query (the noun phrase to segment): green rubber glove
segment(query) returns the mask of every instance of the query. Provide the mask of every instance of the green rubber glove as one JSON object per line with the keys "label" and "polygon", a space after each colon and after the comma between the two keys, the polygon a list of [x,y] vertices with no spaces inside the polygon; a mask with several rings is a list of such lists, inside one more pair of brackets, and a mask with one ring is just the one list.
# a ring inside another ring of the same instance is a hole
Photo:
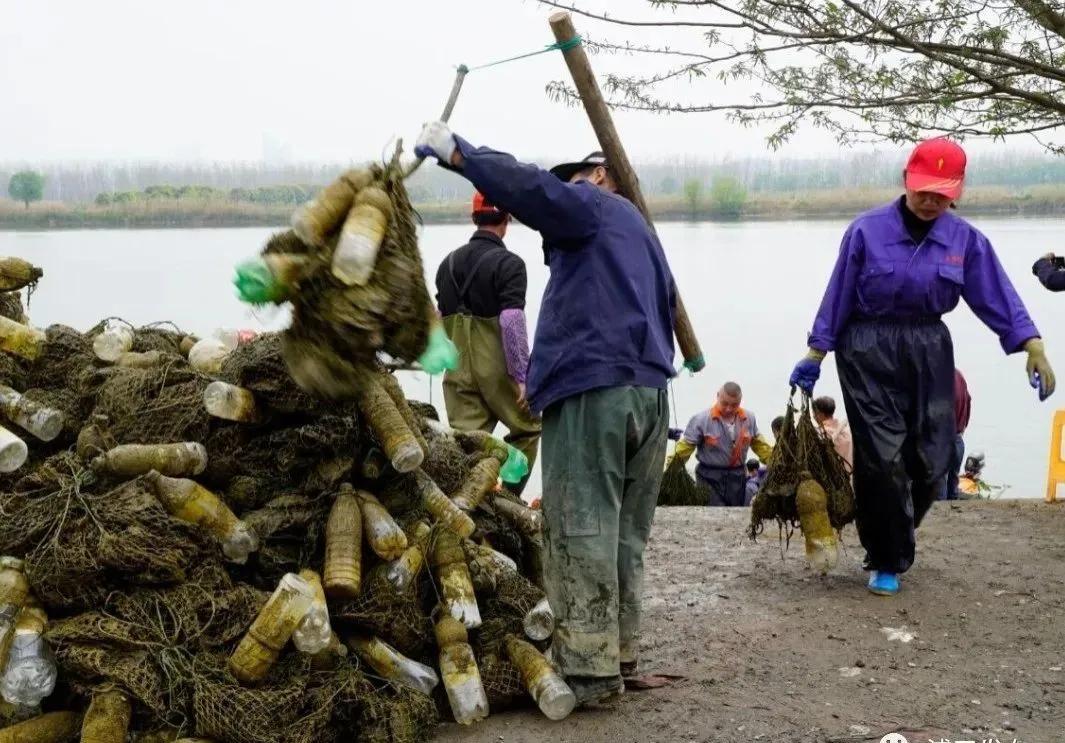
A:
{"label": "green rubber glove", "polygon": [[500,477],[505,483],[514,484],[520,482],[529,472],[529,465],[528,458],[522,452],[511,445],[507,443],[508,455],[507,459],[500,470]]}
{"label": "green rubber glove", "polygon": [[685,360],[682,367],[692,373],[700,372],[706,365],[705,358],[701,355],[691,360]]}
{"label": "green rubber glove", "polygon": [[245,261],[237,265],[233,282],[237,289],[238,296],[242,301],[252,304],[261,304],[282,301],[285,294],[285,288],[278,285],[269,267],[262,259],[257,258]]}
{"label": "green rubber glove", "polygon": [[1028,339],[1023,346],[1028,355],[1026,366],[1026,372],[1029,378],[1029,382],[1032,387],[1038,390],[1040,402],[1046,400],[1055,390],[1056,382],[1054,373],[1046,357],[1044,342],[1039,338]]}
{"label": "green rubber glove", "polygon": [[459,367],[459,353],[457,348],[447,335],[442,325],[437,324],[431,330],[427,347],[418,360],[422,368],[431,375],[438,375],[447,370],[453,370]]}

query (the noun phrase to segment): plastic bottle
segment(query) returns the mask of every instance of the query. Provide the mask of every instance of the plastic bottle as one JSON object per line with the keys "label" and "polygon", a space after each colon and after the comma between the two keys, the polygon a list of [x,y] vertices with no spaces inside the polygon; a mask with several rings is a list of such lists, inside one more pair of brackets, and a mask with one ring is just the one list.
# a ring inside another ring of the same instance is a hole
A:
{"label": "plastic bottle", "polygon": [[292,640],[299,651],[312,655],[325,651],[330,645],[334,636],[332,631],[326,598],[319,576],[314,570],[304,569],[299,574],[312,588],[314,592],[314,600],[311,607],[295,629]]}
{"label": "plastic bottle", "polygon": [[533,608],[526,613],[523,622],[524,629],[526,636],[535,641],[542,641],[548,639],[553,634],[555,627],[555,616],[546,596],[538,602]]}
{"label": "plastic bottle", "polygon": [[97,358],[106,362],[114,362],[122,354],[131,350],[133,339],[133,331],[127,324],[112,320],[107,323],[105,327],[93,340],[93,350]]}
{"label": "plastic bottle", "polygon": [[478,506],[488,492],[492,491],[497,484],[500,468],[500,462],[494,458],[490,457],[481,460],[471,467],[467,478],[451,498],[460,509],[467,511],[472,511]]}
{"label": "plastic bottle", "polygon": [[221,381],[214,381],[206,387],[203,394],[204,404],[207,411],[212,416],[231,421],[251,423],[261,421],[263,416],[258,407],[254,394],[248,389]]}
{"label": "plastic bottle", "polygon": [[462,726],[487,718],[489,714],[489,706],[474,653],[469,643],[466,628],[454,618],[445,615],[435,624],[435,634],[439,650],[438,663],[441,675],[455,721]]}
{"label": "plastic bottle", "polygon": [[355,196],[354,203],[345,220],[332,259],[332,272],[335,277],[349,286],[366,284],[372,274],[380,247],[384,239],[392,213],[391,202],[387,192],[372,184],[360,190]]}
{"label": "plastic bottle", "polygon": [[554,670],[549,662],[533,645],[509,634],[504,640],[507,653],[511,661],[520,671],[524,685],[545,716],[552,720],[562,720],[570,714],[576,705],[576,698],[572,690]]}
{"label": "plastic bottle", "polygon": [[162,366],[167,360],[167,357],[161,352],[157,350],[141,352],[126,351],[120,354],[113,362],[115,366],[129,368],[154,368]]}
{"label": "plastic bottle", "polygon": [[389,561],[399,558],[408,547],[406,535],[393,518],[375,496],[365,491],[355,491],[359,503],[364,536],[365,541],[378,556]]}
{"label": "plastic bottle", "polygon": [[499,582],[510,574],[515,573],[517,569],[515,563],[505,556],[486,546],[478,544],[470,540],[463,540],[462,544],[474,586],[477,591],[491,593],[497,591]]}
{"label": "plastic bottle", "polygon": [[307,245],[318,247],[325,247],[328,236],[340,226],[354,203],[356,193],[371,183],[373,177],[368,170],[352,170],[344,174],[321,190],[316,197],[296,210],[292,216],[291,225],[297,236]]}
{"label": "plastic bottle", "polygon": [[35,284],[43,275],[43,270],[19,257],[1,257],[0,262],[0,292],[17,292],[28,285]]}
{"label": "plastic bottle", "polygon": [[43,636],[47,623],[47,616],[40,607],[27,605],[21,610],[16,626],[14,636],[0,683],[0,693],[5,701],[15,705],[36,706],[53,692],[58,674],[54,657]]}
{"label": "plastic bottle", "polygon": [[489,498],[492,509],[508,520],[524,534],[533,538],[542,532],[542,513],[500,495],[494,495]]}
{"label": "plastic bottle", "polygon": [[0,426],[0,473],[14,472],[24,464],[28,456],[28,448],[24,441],[12,432]]}
{"label": "plastic bottle", "polygon": [[796,496],[796,506],[805,542],[805,554],[810,567],[823,574],[828,573],[838,563],[838,540],[836,531],[832,528],[827,508],[827,495],[821,485],[811,478],[809,472],[803,472]]}
{"label": "plastic bottle", "polygon": [[231,351],[223,342],[215,338],[204,338],[194,344],[188,353],[188,361],[194,370],[207,374],[216,374],[220,372],[223,362]]}
{"label": "plastic bottle", "polygon": [[277,587],[228,661],[229,670],[241,683],[252,683],[260,681],[265,677],[304,616],[312,606],[315,598],[313,589],[303,578],[293,573],[287,573],[281,579]]}
{"label": "plastic bottle", "polygon": [[66,743],[74,738],[79,732],[82,718],[80,714],[68,711],[47,713],[6,728],[0,730],[0,743]]}
{"label": "plastic bottle", "polygon": [[190,335],[184,335],[179,344],[179,352],[187,358],[191,350],[200,339],[198,337]]}
{"label": "plastic bottle", "polygon": [[176,518],[198,525],[218,540],[227,559],[238,564],[244,564],[250,554],[258,549],[258,538],[252,529],[235,515],[218,496],[190,479],[169,477],[152,470],[146,477],[152,486],[159,501],[170,514]]}
{"label": "plastic bottle", "polygon": [[76,454],[81,461],[88,463],[98,456],[117,446],[117,443],[107,427],[108,421],[107,416],[99,415],[94,415],[89,423],[80,430],[76,442]]}
{"label": "plastic bottle", "polygon": [[281,303],[291,298],[297,290],[297,285],[308,262],[308,257],[300,255],[283,253],[270,253],[238,264],[234,281],[240,300],[252,304]]}
{"label": "plastic bottle", "polygon": [[82,722],[81,735],[81,743],[125,743],[132,715],[132,706],[129,698],[122,692],[116,689],[94,693],[89,707]]}
{"label": "plastic bottle", "polygon": [[401,684],[429,696],[440,681],[436,672],[430,667],[406,657],[386,642],[375,636],[354,636],[348,641],[355,652],[383,678]]}
{"label": "plastic bottle", "polygon": [[13,640],[19,615],[29,596],[30,587],[24,572],[24,561],[16,557],[4,556],[0,558],[0,666],[6,662],[11,644]]}
{"label": "plastic bottle", "polygon": [[425,560],[425,553],[431,533],[431,528],[427,522],[419,520],[414,525],[409,536],[409,546],[400,557],[384,566],[385,577],[397,591],[404,591],[413,584],[423,567]]}
{"label": "plastic bottle", "polygon": [[420,466],[426,455],[393,400],[379,382],[370,375],[366,375],[359,394],[358,405],[396,471],[402,473],[410,472]]}
{"label": "plastic bottle", "polygon": [[443,605],[452,617],[460,621],[469,629],[480,627],[482,621],[464,551],[459,537],[449,530],[441,530],[436,537],[433,547],[432,562],[435,571]]}
{"label": "plastic bottle", "polygon": [[359,595],[361,588],[361,546],[362,534],[361,511],[352,487],[345,483],[341,487],[330,511],[326,526],[326,542],[323,575],[323,585],[327,595],[342,598],[352,598]]}
{"label": "plastic bottle", "polygon": [[64,423],[64,417],[62,412],[45,406],[27,398],[17,391],[4,385],[0,385],[0,409],[5,417],[33,435],[43,441],[52,441],[61,433]]}
{"label": "plastic bottle", "polygon": [[221,342],[231,351],[236,349],[238,346],[251,341],[258,335],[257,331],[249,329],[223,328],[219,328],[212,332],[212,337]]}
{"label": "plastic bottle", "polygon": [[207,452],[202,444],[195,442],[182,442],[169,444],[128,444],[115,447],[92,460],[92,468],[99,474],[104,474],[120,477],[135,477],[147,474],[153,470],[169,477],[189,477],[201,474],[205,470],[207,463]]}
{"label": "plastic bottle", "polygon": [[508,454],[507,458],[500,469],[500,477],[505,483],[514,484],[521,482],[528,474],[530,469],[527,456],[522,452],[509,444],[506,444]]}
{"label": "plastic bottle", "polygon": [[360,470],[363,477],[369,480],[376,480],[380,478],[390,463],[388,459],[380,449],[376,447],[370,447],[366,453],[361,463]]}
{"label": "plastic bottle", "polygon": [[468,453],[479,452],[487,453],[496,459],[501,466],[506,462],[509,456],[508,445],[502,440],[487,432],[478,430],[455,431],[454,436]]}
{"label": "plastic bottle", "polygon": [[450,499],[444,494],[428,474],[420,468],[414,471],[416,486],[424,508],[437,522],[461,537],[469,537],[474,531],[476,527],[469,515],[464,512]]}
{"label": "plastic bottle", "polygon": [[40,354],[46,342],[46,336],[44,332],[32,327],[18,323],[0,315],[0,350],[9,352],[31,361],[36,359]]}

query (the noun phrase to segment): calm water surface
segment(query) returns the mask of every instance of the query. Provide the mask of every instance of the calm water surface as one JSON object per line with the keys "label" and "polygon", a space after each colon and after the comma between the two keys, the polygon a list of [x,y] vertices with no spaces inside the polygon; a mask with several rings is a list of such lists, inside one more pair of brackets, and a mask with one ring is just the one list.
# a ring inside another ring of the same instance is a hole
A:
{"label": "calm water surface", "polygon": [[[674,382],[674,401],[680,426],[696,411],[712,404],[714,392],[726,380],[738,381],[745,391],[744,403],[765,427],[787,402],[789,370],[805,348],[804,341],[834,261],[845,225],[842,220],[735,224],[664,223],[658,229],[710,366],[697,376],[683,375]],[[0,232],[0,255],[19,255],[45,268],[45,277],[31,301],[29,315],[36,326],[63,323],[85,330],[103,317],[120,316],[135,324],[169,320],[188,331],[203,334],[217,327],[281,328],[286,320],[284,312],[254,312],[236,300],[230,281],[234,264],[258,251],[272,230],[264,229],[46,231],[42,232]],[[989,481],[1010,486],[1007,496],[1041,497],[1044,489],[1051,415],[1056,407],[1065,407],[1065,390],[1041,405],[1024,379],[1024,355],[1004,356],[997,341],[964,304],[946,319],[954,335],[958,365],[967,376],[974,401],[972,423],[966,438],[968,448],[984,450]],[[1050,357],[1065,380],[1065,295],[1046,292],[1029,271],[1033,260],[1049,251],[1064,252],[1061,242],[1065,219],[973,219],[990,238],[1046,340]],[[528,312],[535,323],[547,275],[537,234],[517,226],[508,234],[507,245],[525,259],[529,270]],[[441,258],[466,240],[472,229],[454,225],[433,225],[422,229],[421,244],[430,281]],[[439,382],[419,373],[401,374],[408,395],[442,404]],[[817,391],[839,397],[837,377],[830,358]],[[538,476],[528,492],[538,492]]]}

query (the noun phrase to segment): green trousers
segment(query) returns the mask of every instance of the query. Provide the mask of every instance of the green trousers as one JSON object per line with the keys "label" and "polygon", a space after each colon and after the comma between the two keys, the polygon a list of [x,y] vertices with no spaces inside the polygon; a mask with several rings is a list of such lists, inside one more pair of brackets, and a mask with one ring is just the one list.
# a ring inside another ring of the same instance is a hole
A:
{"label": "green trousers", "polygon": [[455,314],[443,318],[444,328],[460,352],[460,364],[458,369],[446,372],[443,382],[444,399],[449,423],[454,429],[493,431],[500,422],[509,430],[503,439],[523,452],[529,460],[530,470],[535,461],[541,433],[541,422],[539,418],[523,410],[517,401],[518,389],[508,373],[502,343],[498,318],[484,318]]}
{"label": "green trousers", "polygon": [[557,620],[551,654],[567,676],[613,676],[619,674],[619,663],[638,660],[643,571],[643,552],[650,533],[665,459],[668,429],[667,392],[638,386],[600,389],[573,396],[549,407],[543,418],[543,487],[542,506],[545,522],[545,589]]}

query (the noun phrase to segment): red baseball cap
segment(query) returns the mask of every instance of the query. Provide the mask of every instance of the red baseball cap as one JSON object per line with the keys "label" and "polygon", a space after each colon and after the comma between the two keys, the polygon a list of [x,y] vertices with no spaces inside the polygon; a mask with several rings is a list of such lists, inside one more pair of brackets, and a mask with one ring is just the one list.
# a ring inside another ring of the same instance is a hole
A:
{"label": "red baseball cap", "polygon": [[907,162],[905,170],[905,187],[913,191],[930,191],[954,200],[958,199],[962,192],[967,158],[961,146],[951,140],[941,137],[920,142],[913,150]]}
{"label": "red baseball cap", "polygon": [[503,213],[500,209],[486,199],[481,192],[475,191],[472,203],[472,214],[488,214]]}

